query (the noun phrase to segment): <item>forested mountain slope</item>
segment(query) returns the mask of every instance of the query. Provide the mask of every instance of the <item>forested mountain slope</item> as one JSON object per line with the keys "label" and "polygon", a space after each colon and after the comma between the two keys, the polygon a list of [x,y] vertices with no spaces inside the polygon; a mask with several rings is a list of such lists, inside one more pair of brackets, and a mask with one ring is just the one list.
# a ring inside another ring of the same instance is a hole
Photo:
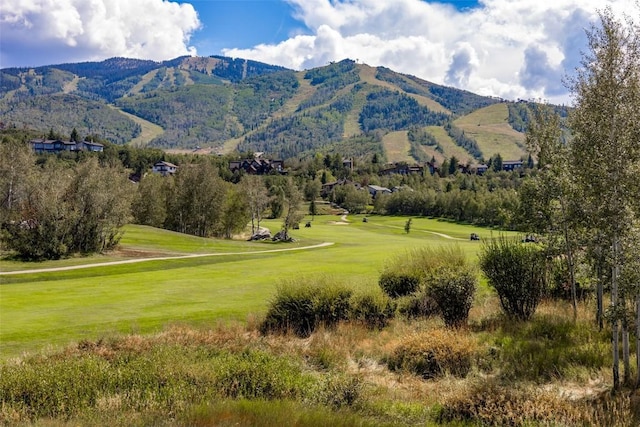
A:
{"label": "forested mountain slope", "polygon": [[66,135],[74,126],[81,135],[96,134],[115,143],[127,143],[140,134],[140,126],[118,109],[161,127],[164,131],[150,141],[150,146],[165,148],[210,147],[218,152],[234,150],[267,152],[271,156],[285,158],[305,156],[318,152],[338,152],[344,156],[369,157],[375,152],[390,159],[425,161],[434,157],[438,160],[454,155],[462,161],[480,161],[499,152],[505,158],[518,158],[524,155],[523,134],[528,117],[522,105],[439,85],[382,67],[372,67],[349,60],[331,63],[326,66],[298,72],[249,60],[220,57],[181,57],[168,61],[158,62],[113,57],[105,61],[0,70],[0,114],[2,126],[23,127]]}

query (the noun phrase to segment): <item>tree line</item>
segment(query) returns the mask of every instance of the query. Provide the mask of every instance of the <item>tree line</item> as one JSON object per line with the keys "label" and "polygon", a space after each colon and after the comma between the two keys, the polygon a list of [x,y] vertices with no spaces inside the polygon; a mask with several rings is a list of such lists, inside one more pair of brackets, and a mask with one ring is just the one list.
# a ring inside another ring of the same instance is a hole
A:
{"label": "tree line", "polygon": [[[600,13],[600,23],[587,31],[588,49],[575,76],[568,79],[568,85],[575,99],[575,107],[568,115],[567,124],[573,138],[565,139],[563,133],[563,119],[552,107],[540,106],[530,111],[532,119],[528,127],[527,142],[531,151],[538,159],[538,170],[522,188],[520,194],[526,205],[526,229],[546,235],[548,254],[563,263],[563,279],[569,288],[575,314],[578,295],[585,282],[594,284],[596,296],[596,321],[601,329],[607,323],[611,329],[613,369],[613,389],[617,390],[622,385],[640,387],[640,357],[636,357],[636,379],[633,385],[631,375],[631,337],[635,334],[637,354],[640,344],[640,204],[638,196],[640,192],[640,126],[640,25],[631,19],[617,20],[609,8]],[[608,305],[604,302],[605,295],[610,296]],[[622,378],[619,369],[620,361],[623,367]],[[582,271],[584,266],[589,267],[586,274]]]}

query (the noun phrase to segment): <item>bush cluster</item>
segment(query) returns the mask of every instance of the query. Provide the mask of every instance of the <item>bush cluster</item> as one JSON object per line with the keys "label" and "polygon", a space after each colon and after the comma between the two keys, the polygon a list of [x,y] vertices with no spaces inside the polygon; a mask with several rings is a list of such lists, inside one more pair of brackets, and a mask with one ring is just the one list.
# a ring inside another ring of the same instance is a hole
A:
{"label": "bush cluster", "polygon": [[472,305],[475,292],[477,279],[475,275],[470,269],[456,270],[450,267],[441,267],[427,281],[427,287],[428,293],[433,299],[439,308],[442,317],[447,327],[459,327],[464,325],[468,318],[469,311]]}
{"label": "bush cluster", "polygon": [[380,328],[385,326],[390,318],[394,315],[395,307],[388,297],[380,293],[373,292],[361,294],[354,294],[350,288],[326,278],[319,278],[294,280],[282,283],[278,288],[275,296],[269,305],[266,316],[260,326],[261,333],[286,333],[290,331],[301,337],[309,337],[317,327],[333,328],[340,322],[349,320],[361,322],[372,328]]}
{"label": "bush cluster", "polygon": [[373,292],[354,294],[351,303],[350,320],[361,323],[371,329],[381,329],[387,326],[388,322],[395,316],[396,306],[384,293]]}
{"label": "bush cluster", "polygon": [[436,329],[417,334],[403,340],[392,352],[387,358],[386,361],[390,369],[396,371],[403,371],[413,373],[426,379],[430,379],[449,374],[458,377],[465,377],[470,370],[477,350],[477,345],[469,336],[448,330],[442,329]]}
{"label": "bush cluster", "polygon": [[386,271],[381,274],[379,281],[379,284],[383,291],[392,298],[396,298],[412,294],[417,291],[420,285],[421,279],[419,275],[415,273],[409,273],[394,271]]}
{"label": "bush cluster", "polygon": [[546,286],[545,274],[546,264],[544,253],[534,244],[525,244],[516,239],[510,239],[503,236],[496,239],[485,240],[480,253],[480,266],[490,284],[497,292],[504,313],[509,317],[521,320],[528,320],[534,313],[545,292]]}
{"label": "bush cluster", "polygon": [[382,290],[392,298],[399,299],[398,309],[401,314],[411,318],[440,314],[448,327],[460,327],[466,323],[475,293],[477,281],[474,269],[467,263],[465,255],[459,247],[441,247],[437,249],[429,248],[412,251],[397,257],[390,262],[380,276],[379,283]]}

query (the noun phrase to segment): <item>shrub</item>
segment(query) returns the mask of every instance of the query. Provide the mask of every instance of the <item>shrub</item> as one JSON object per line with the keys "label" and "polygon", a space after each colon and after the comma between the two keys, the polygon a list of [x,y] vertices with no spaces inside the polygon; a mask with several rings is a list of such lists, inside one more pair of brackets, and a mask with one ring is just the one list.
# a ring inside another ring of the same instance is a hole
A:
{"label": "shrub", "polygon": [[275,298],[270,304],[266,317],[259,328],[263,334],[270,332],[285,333],[290,330],[300,337],[307,337],[320,325],[327,327],[334,327],[339,321],[347,320],[350,312],[350,300],[352,291],[344,286],[335,283],[331,283],[325,278],[315,278],[304,284],[293,281],[285,282],[279,286]]}
{"label": "shrub", "polygon": [[440,410],[437,419],[438,423],[459,423],[475,425],[498,426],[543,425],[585,425],[584,420],[583,409],[573,405],[569,402],[552,393],[538,390],[525,390],[512,386],[502,386],[492,382],[482,382],[471,387],[465,392],[448,398]]}
{"label": "shrub", "polygon": [[448,373],[458,377],[465,377],[471,368],[473,359],[476,352],[476,343],[468,336],[460,333],[442,329],[437,329],[413,335],[402,341],[393,351],[386,361],[390,369],[396,371],[406,371],[419,375],[425,379],[440,377]]}
{"label": "shrub", "polygon": [[326,327],[331,328],[335,327],[337,323],[348,319],[350,311],[350,299],[352,295],[352,290],[340,285],[329,285],[327,286],[321,286],[315,290],[316,292],[313,304],[316,320],[316,322]]}
{"label": "shrub", "polygon": [[528,320],[534,313],[545,291],[545,260],[543,252],[534,244],[523,244],[516,240],[501,236],[500,238],[487,240],[483,243],[480,254],[480,266],[492,287],[497,291],[503,311],[507,316],[521,320]]}
{"label": "shrub", "polygon": [[390,319],[394,317],[395,309],[395,305],[385,294],[370,292],[353,295],[351,302],[351,306],[350,319],[362,323],[371,329],[381,329],[387,325]]}
{"label": "shrub", "polygon": [[285,285],[279,287],[275,297],[270,304],[265,319],[260,326],[260,331],[264,334],[270,332],[285,333],[290,330],[298,336],[307,337],[316,329],[316,321],[313,304],[313,294],[311,288],[300,286]]}
{"label": "shrub", "polygon": [[437,305],[445,323],[449,327],[459,327],[464,325],[468,318],[469,311],[472,305],[475,292],[477,279],[471,268],[455,269],[448,267],[440,267],[427,281],[427,291],[429,296],[434,300]]}
{"label": "shrub", "polygon": [[405,297],[400,298],[398,301],[398,312],[402,315],[409,319],[424,318],[441,314],[437,302],[425,290],[421,290]]}
{"label": "shrub", "polygon": [[382,290],[388,295],[393,298],[396,298],[412,294],[420,287],[420,277],[415,273],[405,273],[393,271],[386,271],[381,274],[379,281],[379,284]]}
{"label": "shrub", "polygon": [[345,407],[350,407],[359,399],[362,393],[363,385],[362,380],[356,376],[344,374],[333,374],[324,378],[320,386],[320,389],[314,398],[317,403],[328,406],[335,410]]}

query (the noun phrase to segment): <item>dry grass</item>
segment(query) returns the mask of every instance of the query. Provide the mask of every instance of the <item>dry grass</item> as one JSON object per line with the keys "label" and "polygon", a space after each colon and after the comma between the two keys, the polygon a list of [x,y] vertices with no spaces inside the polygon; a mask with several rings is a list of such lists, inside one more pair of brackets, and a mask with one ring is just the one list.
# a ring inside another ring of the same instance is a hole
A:
{"label": "dry grass", "polygon": [[[531,322],[512,322],[502,317],[495,297],[489,294],[480,297],[470,312],[470,328],[453,332],[444,328],[441,320],[433,318],[411,321],[396,319],[380,332],[356,323],[341,323],[330,329],[319,327],[308,339],[290,335],[262,335],[257,331],[262,319],[253,316],[245,323],[228,323],[199,328],[175,325],[158,334],[150,336],[134,335],[108,337],[94,342],[84,341],[60,353],[15,361],[16,367],[32,364],[62,364],[69,360],[92,362],[130,359],[132,363],[158,363],[171,369],[175,378],[181,373],[197,383],[212,384],[207,361],[211,354],[264,354],[273,363],[280,359],[300,362],[322,390],[314,394],[317,406],[305,406],[304,402],[212,400],[201,407],[171,400],[178,391],[168,393],[167,409],[151,401],[145,406],[131,407],[131,395],[100,393],[93,407],[84,411],[67,413],[69,417],[38,421],[39,425],[107,425],[156,424],[159,419],[170,425],[180,424],[221,425],[214,421],[221,413],[236,422],[251,420],[252,425],[276,425],[286,419],[287,411],[296,411],[300,425],[321,425],[318,420],[336,416],[335,408],[350,402],[340,410],[346,425],[429,425],[443,422],[490,425],[582,425],[625,426],[636,425],[640,396],[622,393],[612,398],[609,393],[611,381],[607,356],[569,360],[565,370],[535,381],[522,376],[506,375],[510,351],[528,349],[526,345],[548,337],[541,348],[561,358],[550,363],[559,363],[587,348],[585,354],[607,352],[606,337],[599,334],[593,324],[591,303],[580,304],[577,323],[573,324],[569,303],[544,301]],[[417,358],[430,355],[442,363],[437,375],[416,374],[402,369],[393,372],[391,359],[401,353]],[[3,404],[0,411],[0,422],[11,425],[33,421],[22,406]],[[517,363],[542,363],[539,369],[558,369],[538,361],[527,361],[534,354],[522,353]],[[188,356],[186,362],[171,354],[175,350]],[[11,370],[12,361],[5,366],[4,376]],[[260,423],[260,419],[274,419],[272,424]],[[553,346],[563,349],[557,355]]]}
{"label": "dry grass", "polygon": [[405,162],[412,163],[416,161],[409,155],[410,145],[407,135],[407,131],[397,131],[395,132],[391,132],[385,135],[382,140],[383,146],[385,151],[386,157],[389,162]]}
{"label": "dry grass", "polygon": [[508,123],[508,109],[506,104],[502,103],[498,103],[475,111],[454,121],[454,124],[465,131],[466,133],[477,141],[479,147],[483,154],[485,159],[487,159],[499,152],[504,160],[516,160],[526,154],[524,148],[524,134],[515,131]]}

